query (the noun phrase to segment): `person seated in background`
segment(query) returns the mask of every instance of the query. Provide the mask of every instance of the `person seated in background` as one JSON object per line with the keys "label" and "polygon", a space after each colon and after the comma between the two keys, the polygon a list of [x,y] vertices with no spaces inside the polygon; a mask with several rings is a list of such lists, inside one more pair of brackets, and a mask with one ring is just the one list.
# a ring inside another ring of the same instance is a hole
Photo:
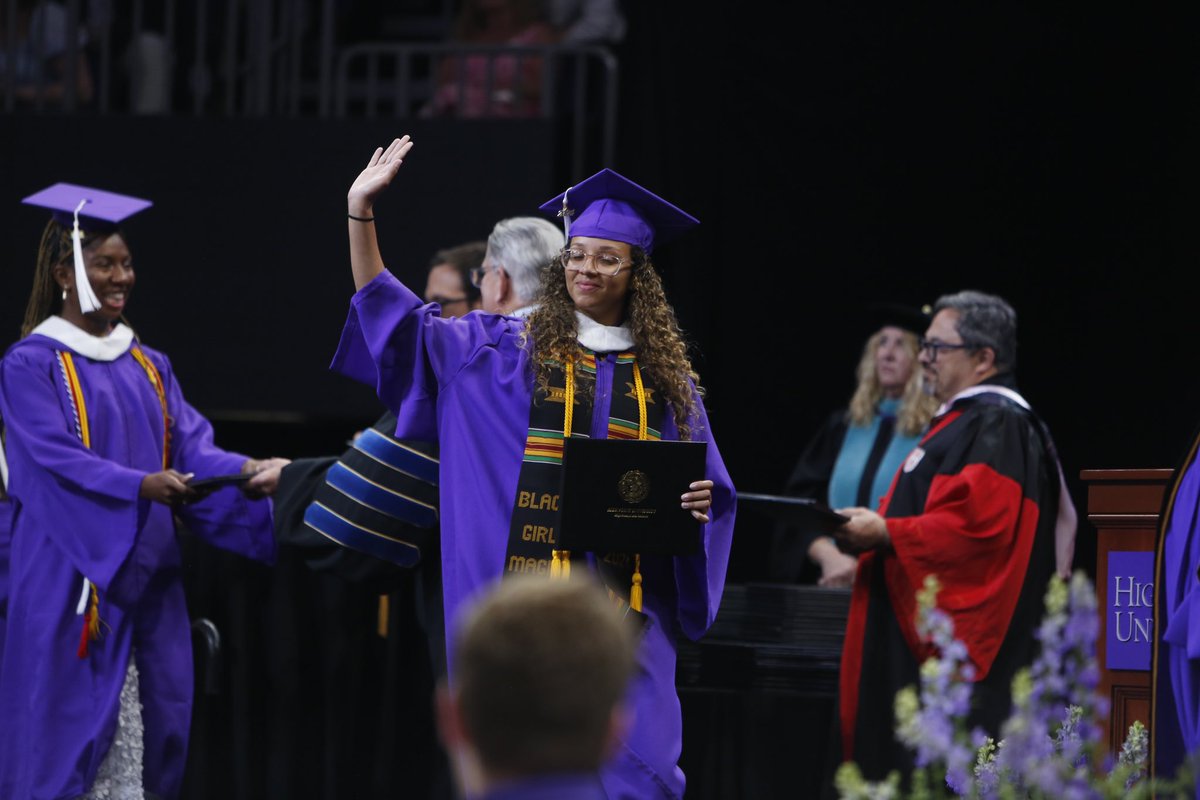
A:
{"label": "person seated in background", "polygon": [[552,44],[555,38],[555,31],[544,15],[540,0],[466,0],[461,5],[449,44],[461,46],[466,52],[447,55],[437,66],[433,99],[420,113],[427,117],[449,116],[458,118],[507,117],[535,117],[541,112],[544,59],[539,55],[469,52],[472,46],[506,45],[517,48]]}
{"label": "person seated in background", "polygon": [[[618,615],[602,585],[586,573],[576,573],[567,581],[523,574],[498,582],[465,608],[455,627],[457,661],[453,678],[438,687],[438,727],[443,742],[454,763],[459,786],[467,800],[607,800],[598,772],[602,764],[613,754],[631,720],[625,697],[635,664],[636,630]],[[654,725],[654,720],[640,720],[641,725]]]}
{"label": "person seated in background", "polygon": [[[19,108],[60,107],[67,101],[69,87],[74,90],[74,102],[80,106],[86,106],[92,101],[94,90],[86,49],[87,38],[82,25],[77,32],[78,38],[74,55],[74,75],[68,74],[72,44],[68,10],[63,3],[44,0],[15,0],[15,14],[0,13],[0,101],[11,91]],[[7,27],[10,19],[14,22],[11,30]]]}
{"label": "person seated in background", "polygon": [[618,0],[545,0],[545,12],[548,20],[555,30],[555,41],[562,44],[577,45],[587,45],[591,44],[617,46],[623,41],[626,31],[626,20]]}
{"label": "person seated in background", "polygon": [[480,289],[472,283],[472,273],[482,265],[488,244],[483,241],[473,241],[437,251],[431,259],[424,294],[426,302],[439,304],[445,316],[458,316],[481,307]]}
{"label": "person seated in background", "polygon": [[[803,450],[787,482],[783,494],[820,500],[833,508],[853,506],[875,507],[887,490],[898,468],[917,442],[939,402],[923,390],[922,372],[918,364],[918,340],[927,326],[928,316],[914,308],[892,304],[879,304],[871,308],[872,332],[865,342],[857,370],[857,384],[848,406],[832,413]],[[853,581],[857,557],[842,550],[831,536],[780,525],[774,529],[769,574],[774,581],[812,583],[832,587],[849,587]]]}

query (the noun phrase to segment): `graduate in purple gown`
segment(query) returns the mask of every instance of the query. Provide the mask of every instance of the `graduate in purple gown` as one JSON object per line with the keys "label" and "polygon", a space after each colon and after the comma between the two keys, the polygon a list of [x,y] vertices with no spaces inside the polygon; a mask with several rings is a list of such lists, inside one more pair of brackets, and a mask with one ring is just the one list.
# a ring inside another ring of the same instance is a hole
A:
{"label": "graduate in purple gown", "polygon": [[[694,218],[607,169],[542,207],[552,213],[564,208],[571,226],[563,256],[545,267],[538,307],[525,319],[477,312],[447,320],[385,270],[372,221],[374,199],[390,184],[413,143],[404,136],[376,152],[348,192],[351,262],[357,289],[333,364],[336,371],[375,386],[380,399],[398,415],[398,436],[440,441],[440,502],[445,619],[451,626],[462,604],[502,575],[528,571],[552,577],[587,568],[600,576],[621,612],[638,621],[643,631],[629,700],[635,719],[601,776],[608,798],[681,798],[686,781],[678,765],[682,740],[681,708],[675,685],[676,639],[703,635],[716,615],[723,589],[733,528],[736,495],[718,450],[675,317],[648,256],[654,245],[698,223]],[[680,475],[681,504],[701,522],[699,552],[684,556],[655,556],[625,553],[569,553],[556,548],[557,490],[564,436],[601,438],[690,439],[708,442],[705,476]],[[447,668],[453,680],[455,655],[451,646]]]}
{"label": "graduate in purple gown", "polygon": [[[1182,765],[1194,771],[1200,762],[1200,535],[1200,432],[1196,432],[1183,462],[1177,466],[1167,489],[1165,509],[1160,519],[1155,564],[1155,622],[1156,632],[1151,681],[1151,776],[1166,780],[1174,778]],[[1200,800],[1200,782],[1193,792]]]}
{"label": "graduate in purple gown", "polygon": [[61,183],[24,200],[56,212],[44,232],[21,339],[0,360],[0,404],[13,510],[6,641],[0,675],[0,798],[173,797],[179,793],[186,757],[193,688],[193,664],[174,514],[178,513],[192,531],[218,546],[269,562],[275,556],[268,485],[227,486],[207,494],[188,485],[191,479],[254,472],[269,464],[215,447],[210,423],[185,401],[167,356],[142,344],[122,318],[135,279],[130,251],[116,225],[149,202]]}

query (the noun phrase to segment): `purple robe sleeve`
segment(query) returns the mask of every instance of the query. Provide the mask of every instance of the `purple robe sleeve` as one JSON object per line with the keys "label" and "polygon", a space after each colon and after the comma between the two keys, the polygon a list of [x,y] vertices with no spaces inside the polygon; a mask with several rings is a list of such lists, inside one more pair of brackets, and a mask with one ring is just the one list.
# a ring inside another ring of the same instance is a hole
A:
{"label": "purple robe sleeve", "polygon": [[46,496],[39,498],[45,508],[52,509],[57,524],[47,525],[46,532],[79,572],[105,591],[135,545],[138,528],[139,489],[146,473],[114,463],[89,450],[63,421],[70,418],[69,409],[57,414],[62,405],[56,361],[34,358],[28,351],[12,351],[0,364],[0,407],[11,441],[18,441],[28,448],[27,458],[46,474],[44,480],[29,481],[29,485]]}
{"label": "purple robe sleeve", "polygon": [[496,347],[504,334],[513,332],[509,326],[522,324],[497,315],[475,312],[458,319],[443,319],[437,304],[426,304],[386,270],[355,294],[331,368],[336,372],[374,387],[379,399],[398,417],[396,436],[430,441],[438,439],[436,401],[439,388],[446,386],[481,348]]}
{"label": "purple robe sleeve", "polygon": [[[276,544],[273,532],[270,499],[251,500],[236,487],[225,487],[196,503],[180,507],[178,512],[190,531],[217,547],[268,563],[273,562],[276,554]],[[211,423],[185,400],[169,361],[164,354],[151,351],[166,388],[168,407],[173,419],[171,438],[171,466],[180,472],[193,473],[200,477],[239,473],[248,456],[224,450],[215,445]]]}
{"label": "purple robe sleeve", "polygon": [[[696,438],[707,441],[705,479],[713,480],[712,505],[709,511],[710,522],[702,526],[702,548],[697,555],[675,558],[675,577],[679,592],[678,620],[685,635],[694,640],[700,638],[713,623],[720,605],[732,542],[736,505],[736,493],[715,441],[703,402],[697,396],[697,414],[690,424]],[[674,427],[669,418],[663,428]]]}

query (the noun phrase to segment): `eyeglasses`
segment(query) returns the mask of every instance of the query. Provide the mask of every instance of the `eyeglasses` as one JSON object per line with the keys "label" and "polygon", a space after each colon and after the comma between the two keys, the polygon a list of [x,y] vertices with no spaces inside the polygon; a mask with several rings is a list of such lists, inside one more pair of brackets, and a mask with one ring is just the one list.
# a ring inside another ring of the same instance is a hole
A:
{"label": "eyeglasses", "polygon": [[442,306],[463,302],[467,302],[467,296],[451,297],[447,297],[434,295],[426,299],[426,303],[435,303]]}
{"label": "eyeglasses", "polygon": [[489,272],[501,269],[501,267],[486,267],[481,266],[471,268],[469,275],[471,283],[475,287],[480,288],[485,277]]}
{"label": "eyeglasses", "polygon": [[941,351],[946,350],[973,349],[978,349],[976,347],[967,343],[954,344],[928,340],[922,338],[918,340],[918,353],[929,351],[931,361],[936,361]]}
{"label": "eyeglasses", "polygon": [[610,276],[616,276],[628,261],[626,259],[610,253],[589,253],[576,249],[568,248],[560,252],[560,261],[565,269],[580,272],[585,271],[588,260],[591,259],[597,272]]}

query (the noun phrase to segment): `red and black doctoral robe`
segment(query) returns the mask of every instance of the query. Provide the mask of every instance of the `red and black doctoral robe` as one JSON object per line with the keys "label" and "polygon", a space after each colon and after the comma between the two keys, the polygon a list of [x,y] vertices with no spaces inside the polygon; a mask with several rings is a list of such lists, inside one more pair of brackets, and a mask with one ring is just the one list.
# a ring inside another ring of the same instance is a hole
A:
{"label": "red and black doctoral robe", "polygon": [[895,739],[894,697],[902,687],[919,684],[919,664],[932,653],[915,631],[916,595],[928,574],[936,575],[942,587],[937,603],[953,620],[956,638],[964,641],[976,673],[969,726],[982,725],[993,737],[1011,710],[1011,680],[1018,669],[1032,663],[1039,649],[1034,634],[1044,613],[1044,595],[1055,568],[1055,524],[1060,492],[1059,466],[1047,433],[1033,413],[1001,395],[990,392],[959,400],[932,422],[929,431],[899,471],[882,505],[894,551],[872,551],[860,557],[843,648],[839,717],[842,760],[857,762],[868,779],[881,780],[892,768],[908,774],[913,755]]}

